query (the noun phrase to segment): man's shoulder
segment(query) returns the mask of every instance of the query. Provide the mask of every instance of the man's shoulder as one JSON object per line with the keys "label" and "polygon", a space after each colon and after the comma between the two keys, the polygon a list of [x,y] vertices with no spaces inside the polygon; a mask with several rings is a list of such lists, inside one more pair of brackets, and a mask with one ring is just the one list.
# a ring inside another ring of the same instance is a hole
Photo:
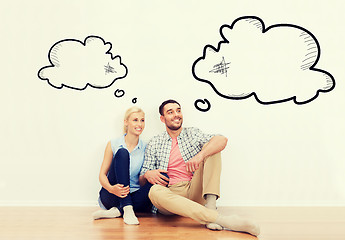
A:
{"label": "man's shoulder", "polygon": [[168,135],[166,131],[165,131],[163,132],[162,132],[152,137],[150,141],[156,139],[162,138],[166,138]]}
{"label": "man's shoulder", "polygon": [[184,128],[183,129],[183,134],[190,135],[192,135],[198,132],[201,132],[199,128],[195,127],[186,127]]}
{"label": "man's shoulder", "polygon": [[167,140],[169,137],[169,135],[165,132],[163,132],[154,136],[149,140],[148,145],[152,145],[157,143],[161,143],[163,140]]}
{"label": "man's shoulder", "polygon": [[186,131],[190,132],[195,131],[200,131],[200,129],[196,127],[184,127],[183,129]]}
{"label": "man's shoulder", "polygon": [[183,134],[181,136],[182,138],[193,139],[202,139],[206,138],[209,139],[214,136],[216,135],[214,134],[209,134],[204,132],[200,129],[197,127],[187,127],[189,128],[184,128]]}

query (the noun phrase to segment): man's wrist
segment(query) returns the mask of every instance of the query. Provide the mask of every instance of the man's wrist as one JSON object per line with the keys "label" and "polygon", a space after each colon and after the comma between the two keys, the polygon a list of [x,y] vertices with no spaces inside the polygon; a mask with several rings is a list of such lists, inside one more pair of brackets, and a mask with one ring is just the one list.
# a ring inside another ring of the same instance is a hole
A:
{"label": "man's wrist", "polygon": [[197,154],[199,156],[200,162],[202,161],[207,157],[205,152],[206,151],[202,150]]}

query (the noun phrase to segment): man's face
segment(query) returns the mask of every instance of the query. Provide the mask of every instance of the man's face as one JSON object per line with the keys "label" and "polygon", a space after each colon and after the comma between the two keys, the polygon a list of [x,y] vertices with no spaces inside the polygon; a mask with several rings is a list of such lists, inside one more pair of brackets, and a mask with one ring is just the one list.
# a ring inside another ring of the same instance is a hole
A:
{"label": "man's face", "polygon": [[183,120],[183,116],[181,110],[181,108],[178,104],[174,103],[169,103],[165,105],[163,109],[163,116],[160,117],[161,121],[171,130],[177,130],[181,128]]}

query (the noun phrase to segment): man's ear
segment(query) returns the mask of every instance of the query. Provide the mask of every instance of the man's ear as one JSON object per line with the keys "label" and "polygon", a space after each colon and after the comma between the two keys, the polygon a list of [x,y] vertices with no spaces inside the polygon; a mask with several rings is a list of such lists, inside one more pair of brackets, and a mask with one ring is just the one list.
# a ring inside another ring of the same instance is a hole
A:
{"label": "man's ear", "polygon": [[161,114],[160,118],[161,122],[165,123],[164,115],[163,117]]}

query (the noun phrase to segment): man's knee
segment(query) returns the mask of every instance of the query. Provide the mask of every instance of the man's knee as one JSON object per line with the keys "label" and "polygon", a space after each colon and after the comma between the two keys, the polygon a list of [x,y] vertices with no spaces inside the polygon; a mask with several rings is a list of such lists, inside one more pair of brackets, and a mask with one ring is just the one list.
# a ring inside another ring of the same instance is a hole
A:
{"label": "man's knee", "polygon": [[164,194],[169,192],[167,191],[171,191],[168,188],[157,184],[152,186],[149,193],[149,197],[154,206],[156,206],[158,209],[159,213],[163,214],[164,215],[173,215],[175,214],[165,209],[164,204],[163,204],[166,199],[166,194]]}
{"label": "man's knee", "polygon": [[151,200],[151,201],[155,199],[161,195],[163,190],[164,192],[167,188],[163,186],[156,184],[152,186],[149,192],[149,197]]}
{"label": "man's knee", "polygon": [[207,157],[204,161],[205,162],[207,161],[216,163],[217,164],[221,164],[221,152],[217,152],[219,153],[216,153]]}

